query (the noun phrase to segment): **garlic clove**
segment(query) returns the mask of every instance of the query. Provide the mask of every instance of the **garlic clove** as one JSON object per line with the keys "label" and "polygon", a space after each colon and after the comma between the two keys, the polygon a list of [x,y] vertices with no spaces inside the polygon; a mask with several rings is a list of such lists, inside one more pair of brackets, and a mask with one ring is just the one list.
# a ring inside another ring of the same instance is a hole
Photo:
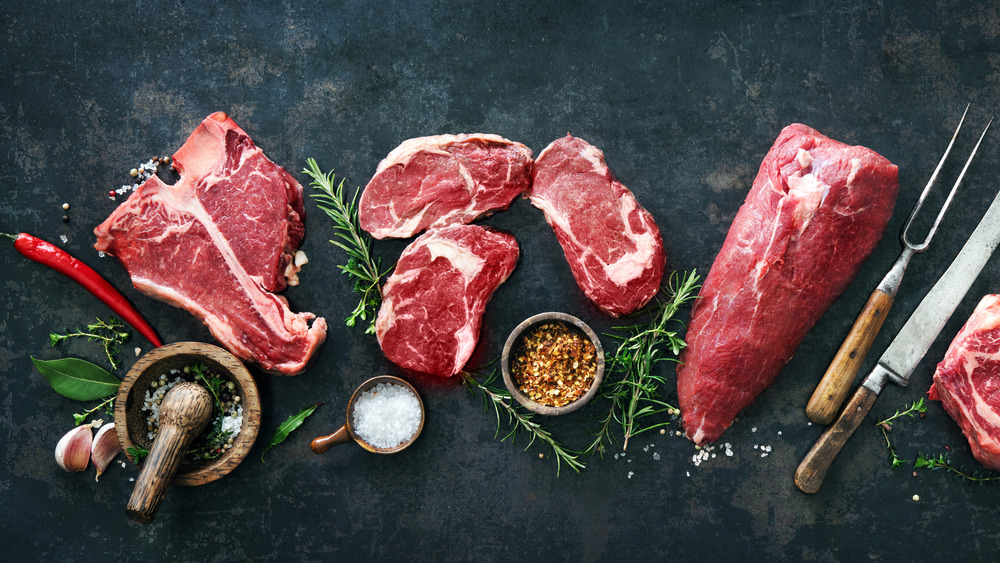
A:
{"label": "garlic clove", "polygon": [[97,481],[109,465],[112,460],[122,451],[121,446],[116,433],[114,423],[109,423],[104,425],[99,429],[94,438],[91,449],[91,459],[97,471],[95,481]]}
{"label": "garlic clove", "polygon": [[88,424],[76,427],[71,430],[60,439],[55,450],[55,458],[59,466],[66,471],[71,472],[85,471],[89,463],[93,438],[92,426]]}

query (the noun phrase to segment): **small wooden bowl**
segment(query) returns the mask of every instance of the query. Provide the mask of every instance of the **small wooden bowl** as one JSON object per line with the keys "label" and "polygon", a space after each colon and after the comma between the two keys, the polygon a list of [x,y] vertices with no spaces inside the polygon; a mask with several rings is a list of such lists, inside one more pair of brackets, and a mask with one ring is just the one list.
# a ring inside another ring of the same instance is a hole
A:
{"label": "small wooden bowl", "polygon": [[[394,376],[382,375],[371,378],[360,385],[352,395],[348,403],[346,423],[332,434],[315,438],[311,443],[311,448],[315,454],[322,454],[332,447],[352,440],[366,450],[377,454],[391,454],[401,451],[413,443],[422,431],[425,419],[425,409],[419,394],[409,382]],[[406,388],[416,397],[420,410],[420,422],[418,428],[409,439],[392,448],[382,448],[370,444],[356,434],[353,423],[355,405],[363,393],[375,387],[380,383],[397,385]]]}
{"label": "small wooden bowl", "polygon": [[235,439],[232,447],[216,459],[182,462],[172,482],[179,485],[194,486],[211,482],[229,473],[240,463],[250,450],[259,431],[261,416],[259,393],[253,377],[240,361],[228,351],[213,345],[197,342],[179,342],[156,348],[144,355],[133,365],[120,386],[115,403],[115,428],[123,450],[134,464],[135,460],[128,452],[128,448],[136,446],[151,449],[153,441],[148,438],[145,417],[141,411],[149,385],[153,379],[174,369],[179,369],[199,362],[222,374],[235,383],[243,408],[243,418],[239,435]]}
{"label": "small wooden bowl", "polygon": [[[512,331],[503,348],[501,360],[501,369],[504,382],[513,397],[524,407],[534,412],[545,415],[558,415],[572,412],[582,407],[596,395],[601,385],[605,369],[605,360],[603,348],[597,335],[586,323],[574,316],[559,312],[547,312],[535,315],[522,322]],[[583,332],[594,345],[597,364],[594,380],[586,393],[574,402],[558,407],[544,405],[531,399],[523,393],[513,379],[510,368],[510,357],[513,350],[518,345],[521,338],[527,331],[540,324],[557,321],[573,326]]]}

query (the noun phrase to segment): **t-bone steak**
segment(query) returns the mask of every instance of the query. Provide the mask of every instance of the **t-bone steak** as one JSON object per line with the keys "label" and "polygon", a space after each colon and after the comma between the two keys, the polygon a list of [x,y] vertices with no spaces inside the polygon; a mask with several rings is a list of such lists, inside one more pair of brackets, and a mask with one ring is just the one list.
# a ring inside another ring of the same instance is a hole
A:
{"label": "t-bone steak", "polygon": [[468,223],[491,212],[507,209],[516,197],[530,187],[532,152],[525,146],[496,135],[482,134],[429,136],[407,140],[389,153],[379,164],[375,174],[362,193],[358,209],[360,226],[376,238],[408,238],[426,229]]}
{"label": "t-bone steak", "polygon": [[939,399],[950,416],[958,423],[969,442],[974,457],[985,467],[993,471],[1000,471],[1000,295],[987,295],[982,299],[969,319],[954,339],[935,372],[930,393],[931,399]]}
{"label": "t-bone steak", "polygon": [[608,314],[615,317],[634,312],[649,302],[659,289],[666,259],[660,232],[651,214],[638,203],[632,193],[618,181],[606,164],[603,152],[584,140],[568,135],[553,142],[541,152],[533,168],[533,183],[529,193],[531,203],[543,212],[547,222],[554,231],[577,283],[586,296]]}
{"label": "t-bone steak", "polygon": [[205,323],[217,340],[239,358],[256,362],[266,371],[288,375],[301,373],[326,336],[326,321],[308,312],[291,313],[285,298],[272,292],[284,290],[287,280],[297,280],[293,257],[304,235],[302,186],[282,168],[271,161],[225,113],[216,112],[205,119],[172,158],[181,180],[169,186],[155,176],[146,181],[96,229],[96,248],[118,257],[127,269],[137,290],[188,311]]}
{"label": "t-bone steak", "polygon": [[811,327],[845,289],[878,243],[892,212],[898,190],[897,167],[870,149],[842,144],[800,123],[784,128],[765,157],[750,192],[735,219],[694,304],[677,373],[678,400],[688,438],[698,444],[717,440],[738,414],[775,380]]}
{"label": "t-bone steak", "polygon": [[483,314],[487,304],[496,288],[505,281],[515,268],[519,255],[518,243],[511,235],[473,225],[462,225],[430,230],[413,241],[402,253],[392,274],[383,287],[383,300],[376,322],[376,337],[388,360],[410,370],[440,376],[456,375],[470,358],[478,342]]}

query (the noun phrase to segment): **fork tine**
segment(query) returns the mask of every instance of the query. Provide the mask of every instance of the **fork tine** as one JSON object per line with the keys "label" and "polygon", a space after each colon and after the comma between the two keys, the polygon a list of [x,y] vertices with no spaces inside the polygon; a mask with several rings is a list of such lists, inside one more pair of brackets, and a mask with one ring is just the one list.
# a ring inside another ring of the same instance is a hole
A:
{"label": "fork tine", "polygon": [[966,108],[945,151],[920,195],[904,227],[901,237],[903,244],[916,252],[921,252],[927,248],[955,193],[961,180],[961,175],[952,188],[940,210],[932,226],[922,243],[918,244],[912,243],[909,238],[909,230],[923,205],[932,186],[935,182],[943,165],[947,159],[966,117],[971,104],[970,102]]}

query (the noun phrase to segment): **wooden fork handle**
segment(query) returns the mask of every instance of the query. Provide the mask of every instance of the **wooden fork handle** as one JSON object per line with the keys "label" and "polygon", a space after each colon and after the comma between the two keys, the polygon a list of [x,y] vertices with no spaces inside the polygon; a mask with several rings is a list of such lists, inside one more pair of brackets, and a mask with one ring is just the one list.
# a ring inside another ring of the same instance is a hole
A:
{"label": "wooden fork handle", "polygon": [[894,301],[894,297],[880,289],[876,289],[867,302],[811,397],[806,408],[807,416],[816,423],[826,425],[832,421],[846,398],[860,368],[883,324]]}
{"label": "wooden fork handle", "polygon": [[860,386],[835,423],[826,430],[813,446],[798,467],[795,476],[795,484],[801,491],[812,494],[818,492],[830,467],[843,447],[862,422],[876,401],[878,394],[864,386]]}

